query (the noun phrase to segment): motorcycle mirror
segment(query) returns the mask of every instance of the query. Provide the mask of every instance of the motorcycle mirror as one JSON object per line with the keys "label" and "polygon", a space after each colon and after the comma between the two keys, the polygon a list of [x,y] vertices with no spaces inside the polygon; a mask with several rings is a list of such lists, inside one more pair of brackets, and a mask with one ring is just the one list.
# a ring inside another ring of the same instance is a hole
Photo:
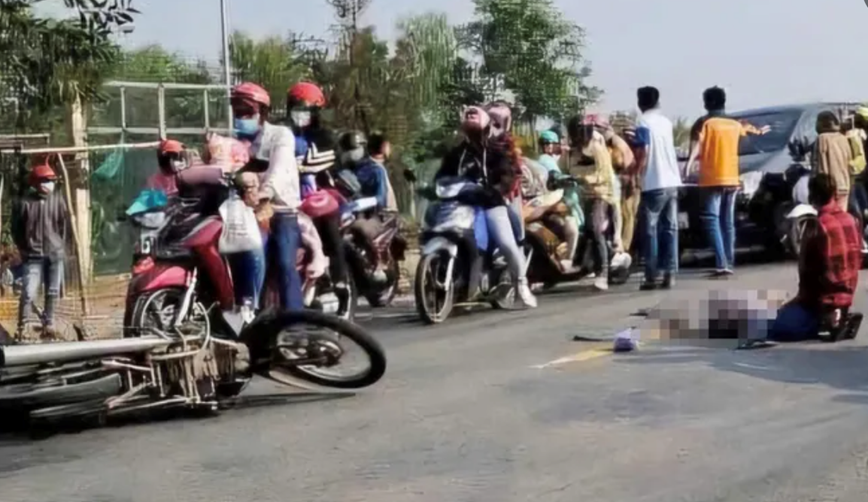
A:
{"label": "motorcycle mirror", "polygon": [[417,180],[417,178],[415,174],[412,169],[406,168],[403,173],[404,177],[407,181],[411,183],[415,183]]}

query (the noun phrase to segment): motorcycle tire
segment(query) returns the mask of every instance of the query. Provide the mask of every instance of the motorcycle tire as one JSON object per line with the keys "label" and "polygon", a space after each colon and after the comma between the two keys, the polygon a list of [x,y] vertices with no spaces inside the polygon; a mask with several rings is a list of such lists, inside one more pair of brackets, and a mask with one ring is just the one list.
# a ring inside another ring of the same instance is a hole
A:
{"label": "motorcycle tire", "polygon": [[429,325],[442,323],[448,318],[453,308],[454,302],[454,281],[451,281],[450,288],[446,291],[442,307],[440,311],[435,313],[430,311],[425,300],[426,294],[426,287],[430,286],[427,272],[435,261],[445,256],[445,253],[435,253],[424,256],[420,261],[417,267],[414,284],[414,296],[417,311],[424,322]]}
{"label": "motorcycle tire", "polygon": [[392,302],[397,294],[398,284],[400,277],[400,268],[397,260],[391,259],[389,269],[386,273],[390,279],[388,288],[378,291],[373,291],[366,294],[366,298],[371,307],[378,308],[388,307]]}
{"label": "motorcycle tire", "polygon": [[609,285],[620,285],[625,284],[629,280],[631,273],[631,268],[619,268],[617,269],[613,269],[609,271],[608,282]]}
{"label": "motorcycle tire", "polygon": [[[334,333],[336,344],[345,339],[349,339],[364,350],[370,361],[370,366],[367,371],[349,378],[330,377],[308,370],[303,366],[281,365],[280,367],[292,376],[320,386],[342,389],[357,389],[367,387],[374,384],[382,378],[386,371],[387,363],[385,352],[381,345],[374,337],[361,327],[338,317],[310,310],[295,312],[285,312],[278,314],[276,318],[269,323],[272,333],[267,338],[271,340],[293,325],[311,325],[324,328]],[[287,383],[280,380],[270,371],[260,371],[261,376],[274,380],[280,383]]]}
{"label": "motorcycle tire", "polygon": [[803,235],[805,226],[808,220],[816,218],[814,215],[805,215],[797,218],[791,222],[787,235],[788,251],[795,260],[798,260],[801,249],[802,234]]}

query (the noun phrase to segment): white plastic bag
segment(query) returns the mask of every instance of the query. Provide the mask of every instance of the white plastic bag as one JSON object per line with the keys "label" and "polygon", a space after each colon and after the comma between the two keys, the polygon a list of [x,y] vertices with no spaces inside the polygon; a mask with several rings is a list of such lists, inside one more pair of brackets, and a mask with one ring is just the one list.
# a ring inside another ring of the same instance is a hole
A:
{"label": "white plastic bag", "polygon": [[218,210],[223,221],[223,229],[218,244],[219,251],[223,254],[229,254],[256,250],[262,248],[262,238],[253,209],[246,205],[240,197],[233,192]]}

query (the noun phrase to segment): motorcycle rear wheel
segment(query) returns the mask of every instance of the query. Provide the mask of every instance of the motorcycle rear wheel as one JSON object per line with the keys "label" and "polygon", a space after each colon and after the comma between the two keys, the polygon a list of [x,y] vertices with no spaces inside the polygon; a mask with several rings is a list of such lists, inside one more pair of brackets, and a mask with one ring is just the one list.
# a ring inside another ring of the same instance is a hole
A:
{"label": "motorcycle rear wheel", "polygon": [[399,264],[394,258],[390,258],[391,263],[386,273],[389,278],[389,286],[385,289],[368,293],[366,297],[370,306],[376,308],[387,307],[391,304],[395,297],[397,292],[398,284],[400,277],[400,269]]}
{"label": "motorcycle rear wheel", "polygon": [[[281,375],[284,371],[291,376],[322,386],[343,389],[355,389],[367,387],[379,381],[385,373],[387,364],[385,352],[381,345],[374,337],[361,327],[338,317],[311,310],[280,313],[269,325],[274,327],[268,337],[272,353],[281,353],[282,349],[279,337],[288,329],[305,325],[323,329],[333,333],[328,335],[317,334],[314,343],[323,343],[340,346],[346,339],[351,340],[365,352],[370,362],[369,368],[365,371],[348,377],[332,376],[318,371],[319,367],[311,365],[294,365],[290,359],[284,358],[278,361],[273,358],[267,369],[259,371],[260,375],[280,383],[292,385],[292,382],[281,380]],[[311,347],[311,340],[307,340],[307,348]]]}

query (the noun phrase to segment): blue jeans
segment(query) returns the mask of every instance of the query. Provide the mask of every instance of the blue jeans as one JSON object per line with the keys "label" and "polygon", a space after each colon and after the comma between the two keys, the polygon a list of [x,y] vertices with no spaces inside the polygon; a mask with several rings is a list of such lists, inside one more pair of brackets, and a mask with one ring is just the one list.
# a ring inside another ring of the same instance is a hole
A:
{"label": "blue jeans", "polygon": [[253,308],[258,308],[265,277],[265,254],[264,249],[231,254],[227,256],[232,273],[235,292],[235,300],[237,305],[242,305],[248,301]]}
{"label": "blue jeans", "polygon": [[706,230],[710,246],[715,253],[716,265],[716,270],[732,270],[734,266],[735,244],[735,203],[738,187],[702,187],[703,208],[701,219]]}
{"label": "blue jeans", "polygon": [[677,187],[644,191],[641,196],[642,215],[645,232],[644,247],[645,269],[645,278],[647,282],[656,282],[658,271],[661,267],[667,274],[675,274],[678,269],[678,191]]}
{"label": "blue jeans", "polygon": [[778,310],[777,316],[772,325],[769,335],[770,339],[776,341],[792,342],[808,340],[816,338],[819,332],[821,319],[817,313],[805,308],[799,303],[794,301],[785,305]]}
{"label": "blue jeans", "polygon": [[64,262],[62,258],[40,258],[29,258],[24,262],[23,287],[19,304],[19,315],[18,322],[19,328],[23,327],[32,310],[33,302],[39,291],[40,286],[44,286],[44,321],[47,327],[53,325],[57,299],[59,298],[63,280],[64,270]]}
{"label": "blue jeans", "polygon": [[272,263],[276,266],[278,275],[278,289],[281,308],[285,310],[300,311],[304,308],[301,279],[296,268],[297,255],[301,237],[297,216],[292,214],[282,213],[275,213],[271,221],[271,233],[269,237],[269,251],[271,255]]}

